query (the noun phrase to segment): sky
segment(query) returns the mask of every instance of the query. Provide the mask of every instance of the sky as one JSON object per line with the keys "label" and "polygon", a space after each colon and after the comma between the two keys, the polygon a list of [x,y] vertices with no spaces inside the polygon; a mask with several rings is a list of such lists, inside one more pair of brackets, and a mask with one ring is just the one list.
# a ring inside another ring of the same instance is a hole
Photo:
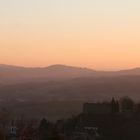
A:
{"label": "sky", "polygon": [[41,67],[56,64],[64,64],[68,65],[92,68],[98,70],[112,70],[125,69],[135,67],[140,67],[140,7],[140,0],[0,0],[0,63],[5,64],[35,67]]}

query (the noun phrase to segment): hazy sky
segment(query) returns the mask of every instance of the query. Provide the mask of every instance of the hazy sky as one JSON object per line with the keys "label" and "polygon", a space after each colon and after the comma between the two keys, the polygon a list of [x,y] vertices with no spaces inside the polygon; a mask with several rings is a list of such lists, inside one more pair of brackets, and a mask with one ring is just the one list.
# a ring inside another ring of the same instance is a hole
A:
{"label": "hazy sky", "polygon": [[97,69],[120,69],[140,66],[140,0],[0,0],[0,63],[28,66],[46,66],[52,64],[63,64],[86,67]]}

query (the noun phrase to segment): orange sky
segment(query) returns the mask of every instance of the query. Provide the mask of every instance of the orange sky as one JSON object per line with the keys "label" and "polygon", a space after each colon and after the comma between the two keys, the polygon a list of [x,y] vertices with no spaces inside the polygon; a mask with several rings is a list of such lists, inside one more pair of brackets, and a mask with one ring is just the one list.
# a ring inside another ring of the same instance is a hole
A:
{"label": "orange sky", "polygon": [[43,0],[40,2],[36,0],[25,0],[24,2],[15,0],[11,3],[7,0],[4,2],[0,2],[0,63],[15,65],[30,66],[47,66],[53,64],[62,64],[86,67],[103,70],[112,70],[136,67],[140,66],[140,18],[140,11],[138,5],[140,2],[137,0],[122,0],[115,3],[108,0],[105,2],[102,0],[95,1],[87,0],[87,2],[82,0],[73,0],[69,3],[63,0],[58,1],[52,0],[51,2]]}

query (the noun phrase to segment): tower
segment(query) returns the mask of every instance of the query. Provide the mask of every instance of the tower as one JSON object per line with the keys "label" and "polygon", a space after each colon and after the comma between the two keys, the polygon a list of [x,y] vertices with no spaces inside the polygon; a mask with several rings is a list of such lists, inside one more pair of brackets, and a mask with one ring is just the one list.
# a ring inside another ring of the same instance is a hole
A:
{"label": "tower", "polygon": [[111,106],[111,113],[118,113],[119,111],[119,102],[113,98],[112,97]]}

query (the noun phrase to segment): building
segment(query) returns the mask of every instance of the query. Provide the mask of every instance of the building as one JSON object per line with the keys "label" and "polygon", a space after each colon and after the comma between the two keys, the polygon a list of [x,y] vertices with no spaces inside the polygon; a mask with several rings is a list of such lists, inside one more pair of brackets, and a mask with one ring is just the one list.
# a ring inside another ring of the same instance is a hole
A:
{"label": "building", "polygon": [[83,113],[86,114],[105,114],[114,113],[118,113],[119,111],[119,105],[118,101],[117,101],[113,98],[112,97],[112,101],[107,103],[85,103],[83,106]]}
{"label": "building", "polygon": [[83,113],[88,114],[90,113],[95,114],[106,114],[111,113],[111,105],[106,103],[85,103],[83,106]]}

